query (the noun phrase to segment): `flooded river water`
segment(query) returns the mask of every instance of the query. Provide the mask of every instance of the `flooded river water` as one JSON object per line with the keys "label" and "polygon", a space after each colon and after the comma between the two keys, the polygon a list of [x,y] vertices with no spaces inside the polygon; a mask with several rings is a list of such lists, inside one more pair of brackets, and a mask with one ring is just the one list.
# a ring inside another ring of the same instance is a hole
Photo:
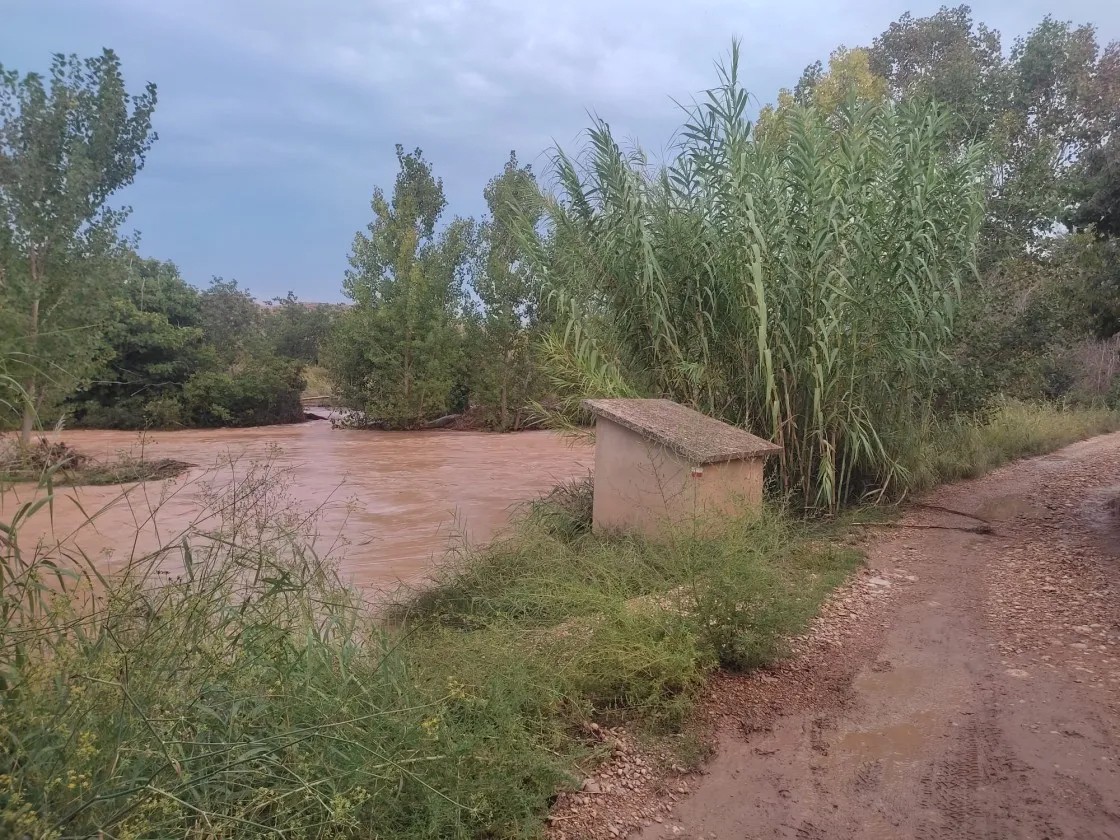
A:
{"label": "flooded river water", "polygon": [[[216,494],[249,474],[266,477],[287,506],[314,513],[315,547],[337,558],[345,575],[362,586],[387,586],[422,575],[450,544],[465,538],[475,543],[486,540],[507,523],[515,508],[561,481],[586,475],[593,461],[591,448],[542,430],[507,435],[446,431],[399,433],[332,429],[326,421],[248,429],[196,430],[145,434],[109,431],[69,431],[45,435],[96,457],[110,457],[121,451],[189,462],[197,466],[175,480],[122,487],[61,488],[52,510],[41,509],[24,529],[22,543],[39,538],[79,547],[107,569],[129,555],[133,542],[146,551],[189,529]],[[5,521],[34,492],[25,485],[0,497],[0,521]]]}

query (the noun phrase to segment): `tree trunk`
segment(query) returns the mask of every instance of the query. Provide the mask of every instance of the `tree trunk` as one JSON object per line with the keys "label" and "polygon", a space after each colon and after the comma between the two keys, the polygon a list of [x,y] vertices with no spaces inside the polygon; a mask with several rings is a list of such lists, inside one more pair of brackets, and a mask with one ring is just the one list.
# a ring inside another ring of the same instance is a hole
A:
{"label": "tree trunk", "polygon": [[[35,413],[33,405],[33,399],[28,392],[23,411],[20,438],[21,445],[25,448],[30,447],[32,434],[34,425]],[[32,383],[26,383],[25,388],[33,387]]]}
{"label": "tree trunk", "polygon": [[[35,418],[38,395],[34,373],[30,373],[24,384],[24,406],[21,425],[20,442],[23,447],[30,447],[31,439]],[[38,364],[37,349],[40,302],[38,295],[32,301],[28,332],[28,350],[29,362],[34,366]],[[37,261],[32,254],[31,266],[33,282],[38,280]]]}

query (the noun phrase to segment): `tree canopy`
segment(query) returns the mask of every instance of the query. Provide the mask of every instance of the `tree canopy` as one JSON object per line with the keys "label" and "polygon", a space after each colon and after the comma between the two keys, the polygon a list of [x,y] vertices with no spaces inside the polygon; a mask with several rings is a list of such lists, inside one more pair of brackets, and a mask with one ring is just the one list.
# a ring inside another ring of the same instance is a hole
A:
{"label": "tree canopy", "polygon": [[156,136],[150,125],[156,102],[156,87],[151,83],[138,95],[128,94],[116,54],[108,50],[93,58],[55,55],[48,78],[0,67],[0,215],[5,233],[0,240],[0,330],[10,336],[7,350],[11,375],[21,382],[25,397],[21,438],[28,443],[37,411],[53,399],[61,398],[96,365],[103,349],[102,334],[95,326],[110,314],[114,290],[122,281],[117,269],[123,247],[120,230],[128,209],[109,207],[110,197],[134,181]]}

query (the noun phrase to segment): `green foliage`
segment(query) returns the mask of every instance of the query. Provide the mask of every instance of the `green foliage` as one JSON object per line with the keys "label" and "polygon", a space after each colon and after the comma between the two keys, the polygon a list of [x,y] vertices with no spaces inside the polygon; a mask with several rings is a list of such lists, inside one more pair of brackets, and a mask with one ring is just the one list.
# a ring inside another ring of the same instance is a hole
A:
{"label": "green foliage", "polygon": [[457,219],[437,234],[436,226],[446,204],[441,180],[437,179],[419,149],[408,154],[398,145],[397,156],[400,167],[391,200],[376,188],[371,203],[374,216],[367,233],[356,234],[344,288],[355,304],[341,316],[323,361],[348,404],[360,408],[369,418],[408,428],[448,412],[453,406],[455,390],[461,383],[463,329],[458,320],[463,301],[461,274],[474,233],[472,224]]}
{"label": "green foliage", "polygon": [[199,369],[214,364],[214,353],[206,344],[206,337],[201,325],[201,310],[198,292],[183,281],[173,263],[134,259],[130,264],[121,296],[112,301],[112,311],[102,335],[112,355],[90,376],[91,382],[71,397],[67,406],[78,425],[106,428],[176,427],[184,422],[179,399],[186,381]]}
{"label": "green foliage", "polygon": [[[215,498],[207,525],[155,556],[137,560],[86,601],[82,582],[67,572],[55,582],[53,557],[18,547],[20,520],[0,545],[0,565],[6,583],[0,603],[0,693],[0,826],[39,836],[107,833],[117,837],[181,836],[200,833],[246,837],[367,837],[371,826],[393,837],[512,835],[538,819],[548,797],[565,776],[551,746],[567,747],[549,714],[555,702],[538,663],[486,663],[454,680],[445,665],[423,667],[427,652],[385,632],[363,605],[361,593],[341,585],[331,569],[298,544],[291,514],[276,507],[276,474],[256,467],[228,498]],[[156,565],[176,561],[183,571],[175,580],[152,586]]]}
{"label": "green foliage", "polygon": [[304,418],[300,398],[304,385],[301,366],[297,363],[278,358],[252,357],[243,364],[228,370],[214,370],[197,372],[185,383],[181,402],[186,425],[209,426],[250,426],[297,422]]}
{"label": "green foliage", "polygon": [[524,259],[524,250],[517,233],[519,223],[534,236],[544,214],[544,202],[530,166],[519,166],[515,152],[511,154],[502,173],[491,180],[483,192],[491,215],[479,227],[478,246],[472,256],[471,284],[480,306],[478,317],[468,321],[471,401],[480,408],[479,420],[486,426],[504,431],[521,428],[530,418],[529,405],[541,396],[543,388],[537,349],[541,325],[539,282]]}
{"label": "green foliage", "polygon": [[959,6],[954,8],[944,7],[927,18],[915,18],[908,12],[875,39],[870,51],[870,70],[887,80],[892,97],[896,99],[911,97],[945,103],[960,120],[953,129],[957,140],[985,138],[998,121],[1000,110],[1006,106],[1006,74],[1000,34],[982,23],[974,24],[968,6]]}
{"label": "green foliage", "polygon": [[296,422],[304,418],[299,399],[303,385],[302,364],[280,353],[263,329],[264,319],[255,300],[232,281],[217,280],[201,294],[182,279],[173,263],[131,258],[121,296],[112,301],[112,317],[103,334],[109,352],[106,361],[90,375],[90,383],[73,394],[64,406],[76,425],[99,428],[169,428],[191,426],[238,426]]}
{"label": "green foliage", "polygon": [[744,114],[748,94],[737,83],[737,46],[721,83],[690,115],[679,157],[661,171],[651,171],[640,152],[622,153],[604,122],[593,127],[585,167],[560,154],[556,166],[565,199],[555,207],[552,222],[576,256],[555,264],[536,251],[564,326],[562,343],[571,363],[552,372],[571,375],[570,389],[584,396],[610,395],[597,389],[619,383],[629,392],[671,398],[747,428],[784,446],[778,466],[782,486],[807,507],[833,509],[852,494],[905,483],[901,461],[907,430],[923,420],[944,364],[961,282],[970,269],[981,216],[977,153],[947,154],[949,116],[931,105],[847,102],[834,114],[798,104],[776,114],[783,128],[757,141]]}
{"label": "green foliage", "polygon": [[[1081,191],[1081,198],[1074,215],[1073,222],[1079,226],[1090,228],[1103,237],[1120,238],[1120,133],[1115,133],[1105,145],[1087,153],[1080,167],[1084,182]],[[1120,83],[1115,94],[1120,98]]]}
{"label": "green foliage", "polygon": [[320,304],[308,304],[302,302],[290,291],[285,298],[276,298],[264,317],[264,330],[267,342],[276,355],[308,365],[319,365],[320,351],[327,338],[340,311],[339,307]]}
{"label": "green foliage", "polygon": [[21,437],[29,442],[36,411],[65,395],[97,365],[103,344],[99,324],[105,317],[117,282],[113,263],[123,247],[118,233],[127,211],[110,208],[107,200],[134,180],[155,137],[150,125],[156,99],[154,84],[136,97],[127,93],[116,54],[108,50],[89,59],[55,55],[48,80],[0,67],[0,290],[0,333],[5,334],[8,374],[20,381],[26,397]]}
{"label": "green foliage", "polygon": [[871,70],[885,78],[894,99],[938,100],[955,115],[954,137],[960,142],[983,140],[989,150],[988,208],[979,263],[983,269],[1008,257],[1017,258],[1029,254],[1067,212],[1081,188],[1083,165],[1116,129],[1118,80],[1117,45],[1113,44],[1100,56],[1094,28],[1045,18],[1031,32],[1015,41],[1009,55],[1002,53],[1000,33],[980,23],[975,25],[968,6],[944,8],[924,19],[905,14],[875,40],[871,50]]}
{"label": "green foliage", "polygon": [[1120,327],[1120,249],[1115,241],[1101,240],[1088,234],[1075,234],[1052,239],[1046,252],[1000,262],[967,287],[960,318],[953,366],[938,399],[943,408],[968,412],[982,408],[988,400],[1001,395],[1032,400],[1062,398],[1092,402],[1099,397],[1098,389],[1082,387],[1082,381],[1095,367],[1082,351],[1088,344],[1111,337]]}
{"label": "green foliage", "polygon": [[207,338],[224,363],[232,364],[239,358],[252,353],[267,353],[264,333],[264,314],[261,307],[249,291],[238,287],[237,281],[214,276],[209,287],[200,294],[200,323]]}
{"label": "green foliage", "polygon": [[[877,102],[886,97],[887,83],[883,77],[872,71],[869,51],[863,48],[849,49],[840,45],[829,57],[828,71],[819,60],[806,68],[793,91],[783,88],[778,93],[778,108],[788,108],[796,103],[803,106],[812,105],[827,113],[835,113],[850,96],[862,101]],[[760,111],[758,130],[760,134],[765,132],[767,124],[774,119],[774,106],[767,105]]]}
{"label": "green foliage", "polygon": [[412,626],[454,628],[464,634],[511,634],[544,651],[562,678],[574,684],[596,714],[626,712],[659,725],[679,725],[701,677],[712,667],[747,668],[766,664],[781,654],[785,637],[802,629],[824,595],[845,577],[857,559],[855,554],[810,542],[780,515],[770,512],[729,523],[696,522],[670,533],[665,541],[651,542],[638,538],[605,536],[556,527],[560,521],[572,522],[572,490],[538,502],[514,535],[438,570],[434,584],[398,607],[398,616]]}

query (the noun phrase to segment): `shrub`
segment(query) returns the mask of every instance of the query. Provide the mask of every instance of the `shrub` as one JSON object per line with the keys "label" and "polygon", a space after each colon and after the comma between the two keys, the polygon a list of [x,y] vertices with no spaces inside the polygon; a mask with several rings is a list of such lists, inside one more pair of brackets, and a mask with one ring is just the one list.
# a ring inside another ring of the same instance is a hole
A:
{"label": "shrub", "polygon": [[297,363],[277,359],[269,360],[258,359],[233,372],[211,371],[196,374],[187,381],[183,394],[184,412],[192,424],[206,426],[248,426],[296,422],[304,418],[300,398],[304,385],[301,366]]}

